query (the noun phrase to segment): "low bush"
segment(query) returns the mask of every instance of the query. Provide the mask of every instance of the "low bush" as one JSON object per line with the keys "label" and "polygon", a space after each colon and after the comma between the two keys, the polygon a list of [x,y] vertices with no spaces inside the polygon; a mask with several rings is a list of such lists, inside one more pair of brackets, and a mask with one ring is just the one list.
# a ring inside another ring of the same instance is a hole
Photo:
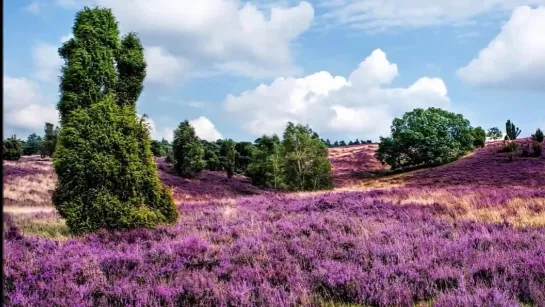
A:
{"label": "low bush", "polygon": [[14,161],[19,160],[23,153],[23,145],[21,141],[17,139],[15,135],[3,141],[3,159],[6,160],[12,160]]}
{"label": "low bush", "polygon": [[540,157],[542,153],[542,144],[537,141],[535,141],[532,146],[533,152],[535,157]]}

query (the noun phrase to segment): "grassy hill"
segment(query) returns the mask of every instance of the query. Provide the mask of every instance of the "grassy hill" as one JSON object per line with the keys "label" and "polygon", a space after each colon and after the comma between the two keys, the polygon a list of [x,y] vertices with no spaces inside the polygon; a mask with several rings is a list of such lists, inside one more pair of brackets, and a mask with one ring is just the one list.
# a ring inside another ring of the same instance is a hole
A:
{"label": "grassy hill", "polygon": [[178,179],[159,160],[159,170],[163,181],[172,186],[181,214],[180,222],[175,226],[110,233],[104,232],[73,238],[68,235],[54,211],[30,212],[18,208],[50,208],[48,197],[54,183],[50,162],[32,158],[14,162],[4,162],[4,200],[12,212],[4,215],[5,225],[18,225],[5,231],[6,295],[9,305],[26,305],[175,306],[320,306],[539,306],[545,299],[545,159],[517,157],[512,163],[502,154],[497,154],[498,145],[492,144],[452,164],[400,174],[391,174],[373,158],[374,144],[330,149],[337,190],[326,192],[277,194],[253,188],[243,176],[230,181],[222,174],[206,172],[194,181]]}

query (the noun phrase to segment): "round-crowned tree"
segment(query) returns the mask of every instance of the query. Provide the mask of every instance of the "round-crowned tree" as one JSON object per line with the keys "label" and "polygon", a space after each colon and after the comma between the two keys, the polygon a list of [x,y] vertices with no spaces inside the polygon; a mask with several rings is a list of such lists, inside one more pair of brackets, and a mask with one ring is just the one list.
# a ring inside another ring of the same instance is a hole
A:
{"label": "round-crowned tree", "polygon": [[58,108],[60,115],[61,128],[54,157],[54,166],[58,180],[53,196],[53,203],[74,234],[91,232],[101,228],[112,229],[126,229],[172,223],[177,220],[178,214],[170,190],[160,182],[150,145],[149,129],[144,120],[136,115],[136,102],[143,89],[146,66],[143,47],[135,33],[129,33],[121,39],[115,17],[108,8],[85,8],[76,15],[73,31],[74,37],[64,43],[58,52],[65,62],[63,67],[60,86],[61,96]]}
{"label": "round-crowned tree", "polygon": [[175,161],[174,166],[175,170],[181,177],[188,178],[194,177],[201,172],[205,166],[204,155],[205,153],[204,148],[194,129],[187,120],[185,120],[179,124],[178,128],[174,131],[173,146],[173,157]]}
{"label": "round-crowned tree", "polygon": [[391,128],[391,137],[381,137],[378,150],[376,154],[377,159],[383,163],[390,165],[393,169],[425,165],[438,165],[453,161],[473,149],[474,141],[473,131],[469,121],[460,114],[456,114],[434,107],[426,109],[418,109],[405,113],[403,117],[394,119]]}

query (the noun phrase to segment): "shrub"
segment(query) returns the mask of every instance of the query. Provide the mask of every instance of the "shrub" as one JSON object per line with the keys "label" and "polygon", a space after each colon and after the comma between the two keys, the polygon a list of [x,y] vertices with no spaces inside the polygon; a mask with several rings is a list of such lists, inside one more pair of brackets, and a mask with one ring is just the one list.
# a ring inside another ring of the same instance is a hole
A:
{"label": "shrub", "polygon": [[523,145],[522,152],[521,156],[524,157],[528,157],[530,156],[529,145],[525,145],[524,147]]}
{"label": "shrub", "polygon": [[535,157],[540,157],[542,153],[542,144],[540,142],[536,141],[534,141],[532,146],[533,152]]}
{"label": "shrub", "polygon": [[394,118],[391,129],[391,137],[381,137],[376,157],[381,163],[390,165],[394,169],[424,165],[438,165],[453,161],[460,157],[472,149],[474,139],[469,121],[460,114],[456,114],[437,108],[430,108],[426,109],[418,109],[405,113],[403,118]]}
{"label": "shrub", "polygon": [[474,147],[483,147],[485,146],[486,136],[486,132],[481,127],[477,127],[472,130],[472,135],[474,139],[473,143]]}
{"label": "shrub", "polygon": [[204,159],[204,149],[198,137],[196,136],[194,128],[185,120],[179,124],[178,128],[174,131],[173,149],[174,167],[176,171],[181,177],[188,178],[194,177],[201,172],[205,165]]}
{"label": "shrub", "polygon": [[61,79],[61,99],[58,106],[62,126],[53,160],[58,180],[53,196],[53,203],[71,231],[76,234],[90,232],[101,228],[112,229],[126,229],[152,226],[176,222],[178,214],[170,190],[160,182],[150,146],[149,130],[143,119],[136,116],[136,102],[142,90],[145,71],[144,51],[138,38],[134,33],[129,33],[120,41],[117,23],[110,9],[92,8],[85,8],[77,13],[73,29],[74,37],[65,42],[58,52],[65,62]]}
{"label": "shrub", "polygon": [[503,152],[517,152],[518,150],[518,144],[515,142],[508,142],[506,146],[500,151]]}
{"label": "shrub", "polygon": [[536,131],[536,133],[531,136],[532,140],[538,142],[538,143],[542,143],[544,140],[544,134],[542,130],[538,128]]}
{"label": "shrub", "polygon": [[3,159],[6,160],[12,160],[14,161],[19,160],[23,153],[23,145],[21,140],[17,139],[15,135],[14,135],[3,142]]}

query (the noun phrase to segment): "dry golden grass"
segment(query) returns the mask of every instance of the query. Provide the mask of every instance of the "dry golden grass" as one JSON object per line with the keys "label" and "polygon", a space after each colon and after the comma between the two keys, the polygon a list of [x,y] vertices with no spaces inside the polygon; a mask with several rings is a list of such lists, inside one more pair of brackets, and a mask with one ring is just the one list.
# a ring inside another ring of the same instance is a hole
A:
{"label": "dry golden grass", "polygon": [[15,204],[18,206],[23,206],[27,205],[34,206],[51,206],[51,194],[55,186],[56,180],[53,172],[46,174],[41,174],[29,175],[13,178],[4,182],[3,193],[4,191],[4,199],[8,199],[7,204]]}

